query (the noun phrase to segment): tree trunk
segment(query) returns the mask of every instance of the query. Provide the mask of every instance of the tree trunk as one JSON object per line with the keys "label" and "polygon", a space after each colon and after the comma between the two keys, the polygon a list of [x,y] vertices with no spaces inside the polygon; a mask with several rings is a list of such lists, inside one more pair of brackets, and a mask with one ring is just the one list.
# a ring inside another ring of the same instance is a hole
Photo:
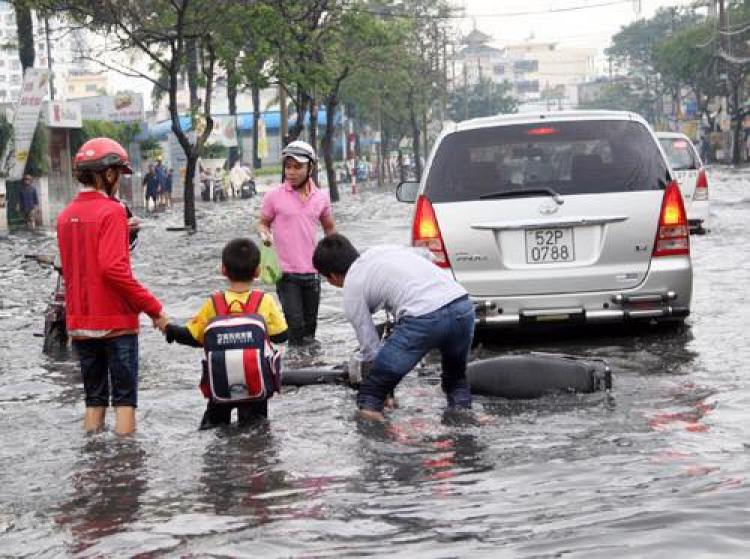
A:
{"label": "tree trunk", "polygon": [[280,115],[280,143],[282,147],[286,146],[289,142],[288,119],[288,111],[286,90],[283,85],[279,84],[279,93]]}
{"label": "tree trunk", "polygon": [[741,96],[741,83],[732,79],[732,87],[733,109],[731,117],[733,128],[733,140],[732,161],[733,165],[738,165],[742,162],[743,148],[745,144],[742,140],[743,130],[744,111],[742,110],[740,102]]}
{"label": "tree trunk", "polygon": [[[199,155],[185,134],[181,131],[185,143],[181,142],[187,158],[184,197],[184,224],[187,229],[195,231],[197,227],[195,212],[195,192],[194,183],[195,171]],[[192,134],[197,136],[195,118],[199,107],[197,75],[198,71],[197,46],[195,40],[189,40],[186,45],[188,84],[190,96],[190,107]],[[176,104],[169,109],[176,114],[177,110]],[[174,130],[174,116],[173,118],[173,132]]]}
{"label": "tree trunk", "polygon": [[234,122],[237,141],[237,146],[229,147],[228,154],[228,168],[231,169],[234,164],[240,157],[240,142],[239,131],[237,128],[237,92],[236,69],[233,63],[227,67],[227,93],[229,113]]}
{"label": "tree trunk", "polygon": [[297,96],[296,104],[297,112],[295,122],[289,131],[288,136],[288,141],[287,143],[298,139],[304,130],[305,126],[304,122],[305,120],[307,108],[309,106],[311,99],[306,93],[300,92]]}
{"label": "tree trunk", "polygon": [[[310,102],[310,143],[314,150],[319,151],[317,135],[318,121],[318,107],[315,99],[311,97]],[[318,158],[318,162],[315,167],[314,170],[313,178],[316,184],[319,184],[318,177],[320,162],[320,158]]]}
{"label": "tree trunk", "polygon": [[330,94],[325,100],[326,113],[327,117],[324,135],[322,139],[322,152],[325,163],[329,189],[329,195],[332,202],[336,202],[340,199],[337,182],[336,173],[334,167],[332,148],[334,136],[336,132],[334,116],[338,103],[336,96]]}
{"label": "tree trunk", "polygon": [[184,224],[187,229],[193,231],[197,230],[197,224],[195,214],[195,180],[198,157],[194,150],[190,150],[187,154],[187,160],[184,195]]}
{"label": "tree trunk", "polygon": [[262,164],[259,154],[258,146],[259,138],[259,130],[258,130],[260,119],[260,91],[258,85],[252,85],[251,91],[253,108],[253,143],[252,163],[254,169],[260,169]]}
{"label": "tree trunk", "polygon": [[32,15],[31,10],[23,0],[16,0],[14,3],[16,20],[19,56],[23,72],[28,68],[33,67],[35,61],[34,34]]}
{"label": "tree trunk", "polygon": [[417,113],[414,102],[414,95],[411,91],[408,96],[408,104],[410,116],[410,121],[412,130],[413,150],[413,155],[415,168],[416,180],[421,180],[422,169],[421,166],[421,147],[420,130]]}

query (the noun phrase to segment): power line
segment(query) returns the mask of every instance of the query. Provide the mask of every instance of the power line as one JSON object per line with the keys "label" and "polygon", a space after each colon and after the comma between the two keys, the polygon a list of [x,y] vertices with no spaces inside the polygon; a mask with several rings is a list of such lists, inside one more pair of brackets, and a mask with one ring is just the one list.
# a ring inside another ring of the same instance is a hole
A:
{"label": "power line", "polygon": [[611,6],[621,4],[631,3],[633,0],[609,0],[593,4],[589,4],[555,8],[550,8],[546,10],[528,11],[498,13],[476,14],[458,14],[454,13],[440,14],[410,14],[385,10],[350,7],[348,11],[368,14],[380,17],[405,18],[418,19],[436,19],[441,20],[456,19],[479,18],[507,18],[549,14],[556,13],[577,11],[595,8]]}
{"label": "power line", "polygon": [[632,0],[609,0],[609,1],[592,4],[554,8],[550,8],[545,10],[514,12],[464,15],[463,18],[473,17],[490,18],[495,18],[520,17],[532,15],[537,15],[584,10],[593,8],[604,7],[620,4],[632,3]]}

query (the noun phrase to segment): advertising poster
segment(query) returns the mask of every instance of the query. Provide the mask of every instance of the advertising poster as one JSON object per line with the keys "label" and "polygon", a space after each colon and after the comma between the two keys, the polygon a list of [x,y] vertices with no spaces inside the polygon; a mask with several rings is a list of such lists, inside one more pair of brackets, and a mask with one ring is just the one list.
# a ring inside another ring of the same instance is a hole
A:
{"label": "advertising poster", "polygon": [[20,180],[24,172],[34,134],[39,117],[43,99],[47,95],[48,87],[49,73],[47,69],[37,68],[28,68],[25,73],[21,92],[13,119],[14,140],[13,145],[14,153],[9,162],[8,181]]}

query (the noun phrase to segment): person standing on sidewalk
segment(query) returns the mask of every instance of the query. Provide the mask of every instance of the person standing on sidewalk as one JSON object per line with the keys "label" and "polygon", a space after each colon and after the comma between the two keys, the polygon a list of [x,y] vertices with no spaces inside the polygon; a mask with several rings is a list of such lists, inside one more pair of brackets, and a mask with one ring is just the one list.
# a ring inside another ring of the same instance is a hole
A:
{"label": "person standing on sidewalk", "polygon": [[318,188],[312,177],[316,156],[314,149],[306,142],[297,140],[290,143],[281,151],[285,179],[283,183],[266,193],[263,200],[260,219],[257,228],[263,242],[267,246],[275,245],[279,261],[283,274],[276,287],[289,328],[289,345],[305,345],[313,342],[315,337],[320,296],[320,279],[312,262],[312,256],[315,249],[318,226],[322,227],[325,236],[336,232],[329,195]]}
{"label": "person standing on sidewalk", "polygon": [[77,197],[59,214],[57,224],[58,242],[66,294],[66,323],[81,369],[85,394],[84,430],[88,432],[100,431],[104,426],[106,408],[111,404],[115,409],[115,433],[126,436],[135,430],[135,410],[137,406],[139,313],[144,312],[152,318],[154,326],[163,329],[168,321],[158,300],[133,277],[129,254],[129,228],[125,208],[116,198],[121,175],[133,173],[128,155],[119,143],[107,138],[95,138],[83,144],[74,158],[76,177],[83,185]]}
{"label": "person standing on sidewalk", "polygon": [[27,227],[32,230],[37,226],[39,219],[39,201],[37,192],[33,184],[33,180],[31,176],[27,174],[23,176],[23,183],[19,195],[19,201],[17,211],[23,215]]}

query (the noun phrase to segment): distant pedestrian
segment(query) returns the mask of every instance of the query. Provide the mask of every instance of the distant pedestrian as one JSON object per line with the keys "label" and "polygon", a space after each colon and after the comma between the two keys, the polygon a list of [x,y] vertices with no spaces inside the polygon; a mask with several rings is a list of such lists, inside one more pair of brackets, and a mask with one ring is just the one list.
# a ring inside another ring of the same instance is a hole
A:
{"label": "distant pedestrian", "polygon": [[111,404],[115,409],[115,432],[121,436],[135,431],[138,384],[138,347],[139,315],[142,311],[152,318],[154,326],[163,329],[167,322],[160,302],[133,277],[128,246],[129,227],[125,207],[116,199],[121,176],[132,172],[128,155],[120,144],[107,138],[95,138],[83,144],[74,158],[77,178],[83,188],[57,218],[58,242],[65,285],[66,323],[80,365],[85,394],[84,430],[88,432],[103,430],[106,410]]}
{"label": "distant pedestrian", "polygon": [[29,174],[23,176],[23,182],[19,194],[19,201],[17,207],[17,211],[23,216],[26,226],[31,230],[35,229],[39,222],[39,202],[37,192],[33,184],[33,179]]}
{"label": "distant pedestrian", "polygon": [[283,274],[276,287],[289,327],[289,345],[301,345],[312,343],[315,337],[320,297],[320,278],[312,262],[312,256],[315,249],[318,226],[322,226],[323,233],[327,235],[336,232],[328,193],[319,189],[311,177],[317,161],[314,149],[305,141],[293,141],[282,150],[282,158],[285,181],[264,195],[259,223],[257,229],[265,245],[275,245],[278,258]]}
{"label": "distant pedestrian", "polygon": [[173,186],[173,168],[170,167],[167,171],[161,195],[161,199],[162,207],[166,208],[172,206],[171,198]]}
{"label": "distant pedestrian", "polygon": [[147,212],[149,209],[149,200],[153,201],[153,210],[156,210],[161,192],[161,182],[155,171],[155,167],[153,164],[149,164],[147,172],[143,179],[142,183],[145,188],[145,200]]}
{"label": "distant pedestrian", "polygon": [[252,180],[252,175],[249,174],[241,164],[239,159],[235,161],[235,162],[229,174],[229,186],[232,197],[238,197],[242,192],[242,188],[244,184]]}
{"label": "distant pedestrian", "polygon": [[166,181],[167,174],[167,170],[163,164],[161,158],[157,156],[154,167],[154,170],[160,182],[160,186],[163,188]]}

